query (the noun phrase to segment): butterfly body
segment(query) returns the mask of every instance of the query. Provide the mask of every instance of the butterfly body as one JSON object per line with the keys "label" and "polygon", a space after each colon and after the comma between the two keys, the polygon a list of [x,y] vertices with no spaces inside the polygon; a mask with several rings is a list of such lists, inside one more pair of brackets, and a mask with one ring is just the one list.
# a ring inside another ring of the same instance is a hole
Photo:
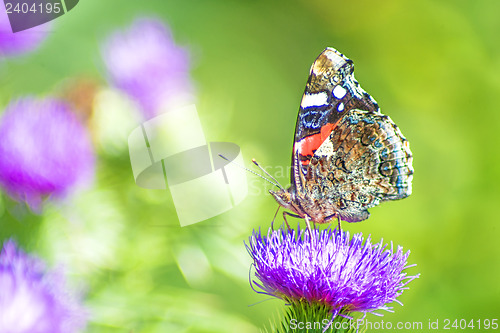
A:
{"label": "butterfly body", "polygon": [[408,142],[399,129],[389,117],[381,113],[375,100],[360,87],[353,74],[353,62],[334,49],[327,47],[313,63],[301,103],[296,127],[292,157],[291,186],[287,189],[270,192],[280,205],[300,216],[318,223],[326,223],[335,218],[350,222],[358,222],[369,218],[368,209],[384,201],[406,198],[411,194],[411,184],[413,172],[412,157]]}

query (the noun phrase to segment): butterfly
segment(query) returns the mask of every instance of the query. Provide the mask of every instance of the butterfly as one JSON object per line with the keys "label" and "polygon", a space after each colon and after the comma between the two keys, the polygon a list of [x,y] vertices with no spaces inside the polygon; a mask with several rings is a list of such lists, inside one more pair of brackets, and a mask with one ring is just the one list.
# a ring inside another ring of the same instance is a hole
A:
{"label": "butterfly", "polygon": [[333,48],[326,48],[313,63],[301,102],[296,125],[292,155],[291,184],[289,188],[269,192],[282,207],[291,211],[283,214],[286,223],[286,215],[304,218],[310,232],[310,221],[321,224],[337,219],[340,227],[340,221],[355,222],[366,220],[370,215],[368,209],[384,201],[402,199],[411,195],[413,174],[412,159],[409,143],[395,123],[386,115],[382,114],[376,101],[360,87],[353,74],[354,69],[352,61]]}

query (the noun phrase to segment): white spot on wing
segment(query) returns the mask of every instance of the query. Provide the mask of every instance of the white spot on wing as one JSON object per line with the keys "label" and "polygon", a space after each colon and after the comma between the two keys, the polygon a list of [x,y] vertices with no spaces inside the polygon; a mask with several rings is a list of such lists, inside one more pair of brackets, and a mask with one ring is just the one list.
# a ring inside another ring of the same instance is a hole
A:
{"label": "white spot on wing", "polygon": [[342,112],[344,109],[344,104],[342,101],[338,106],[337,108],[338,112]]}
{"label": "white spot on wing", "polygon": [[301,151],[302,145],[302,140],[300,141],[295,143],[294,146],[294,153],[299,152],[297,151]]}
{"label": "white spot on wing", "polygon": [[327,104],[328,96],[326,92],[319,92],[321,93],[309,94],[304,94],[303,99],[302,97],[301,106],[302,108],[306,108],[314,106],[323,106]]}
{"label": "white spot on wing", "polygon": [[332,67],[336,68],[337,69],[342,67],[346,62],[344,55],[337,51],[333,49],[329,49],[324,52],[324,53],[328,59],[332,62]]}
{"label": "white spot on wing", "polygon": [[337,99],[341,99],[345,96],[347,92],[346,89],[339,85],[336,85],[334,89],[333,90],[333,94]]}
{"label": "white spot on wing", "polygon": [[333,147],[333,143],[330,139],[329,136],[320,146],[316,151],[314,154],[316,156],[332,156],[334,153]]}

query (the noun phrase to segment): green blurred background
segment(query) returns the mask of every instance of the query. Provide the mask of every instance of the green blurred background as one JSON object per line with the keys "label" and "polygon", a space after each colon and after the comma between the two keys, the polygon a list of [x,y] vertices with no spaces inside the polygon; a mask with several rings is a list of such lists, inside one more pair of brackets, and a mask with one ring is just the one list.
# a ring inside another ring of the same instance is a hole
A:
{"label": "green blurred background", "polygon": [[[383,204],[371,210],[371,219],[358,224],[344,224],[344,228],[411,249],[409,274],[422,274],[400,298],[404,306],[395,305],[395,313],[385,313],[383,321],[423,322],[425,332],[429,321],[451,319],[479,320],[500,318],[500,248],[497,209],[500,202],[499,177],[500,89],[500,2],[492,0],[404,1],[156,1],[82,0],[72,11],[54,21],[48,39],[33,53],[5,60],[0,65],[0,108],[17,96],[59,94],[75,79],[83,78],[106,90],[106,76],[98,47],[111,31],[125,28],[138,16],[156,16],[170,26],[177,43],[190,49],[193,79],[197,86],[197,107],[208,141],[227,141],[239,144],[247,161],[254,156],[286,185],[289,181],[288,173],[279,171],[290,164],[293,133],[299,104],[311,63],[326,46],[335,47],[354,61],[356,78],[396,123],[411,143],[415,169],[413,193],[409,199]],[[204,222],[180,228],[169,192],[143,189],[134,184],[126,144],[127,134],[138,124],[118,101],[106,102],[117,117],[94,125],[98,158],[95,185],[66,203],[48,203],[40,216],[31,213],[2,194],[0,198],[0,240],[14,236],[26,250],[36,252],[55,266],[63,264],[70,274],[72,284],[84,291],[92,316],[88,332],[258,332],[283,307],[282,300],[273,300],[250,306],[267,298],[252,291],[247,280],[250,261],[243,244],[254,228],[267,228],[278,205],[266,192],[270,185],[249,174],[250,193],[243,203],[232,210]],[[376,316],[368,315],[369,321],[380,321]],[[110,132],[113,138],[98,139]]]}

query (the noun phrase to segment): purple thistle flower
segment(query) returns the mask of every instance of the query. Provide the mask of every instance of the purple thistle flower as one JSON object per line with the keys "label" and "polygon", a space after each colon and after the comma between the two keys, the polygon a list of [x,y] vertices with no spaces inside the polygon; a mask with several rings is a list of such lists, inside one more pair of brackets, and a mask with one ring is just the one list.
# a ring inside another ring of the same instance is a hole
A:
{"label": "purple thistle flower", "polygon": [[26,254],[17,248],[15,241],[10,240],[4,243],[0,256],[0,333],[68,333],[77,332],[85,327],[86,321],[86,312],[74,296],[69,294],[65,288],[65,279],[63,273],[47,271],[43,262],[39,259]]}
{"label": "purple thistle flower", "polygon": [[168,28],[159,20],[142,18],[135,21],[128,30],[115,32],[106,40],[102,48],[102,55],[111,80],[114,85],[125,92],[139,103],[146,118],[151,118],[159,113],[161,108],[170,107],[193,101],[193,89],[189,74],[189,59],[186,50],[176,45]]}
{"label": "purple thistle flower", "polygon": [[90,141],[84,127],[70,110],[69,106],[61,101],[53,99],[38,100],[28,97],[13,102],[8,105],[0,121],[0,184],[13,199],[26,201],[34,209],[38,209],[43,197],[51,195],[58,197],[62,196],[77,185],[81,185],[92,177],[94,166],[94,157]]}
{"label": "purple thistle flower", "polygon": [[397,300],[409,282],[419,276],[408,276],[403,271],[407,267],[408,250],[405,254],[400,246],[395,251],[382,243],[372,244],[369,237],[365,242],[361,234],[357,234],[350,240],[348,232],[339,233],[330,229],[313,230],[312,241],[299,228],[299,231],[270,230],[266,238],[260,232],[254,232],[246,246],[256,271],[255,275],[261,282],[252,282],[263,291],[257,292],[283,299],[289,303],[300,302],[328,306],[334,315],[357,311],[366,313],[378,310],[393,310],[387,304]]}
{"label": "purple thistle flower", "polygon": [[46,36],[49,30],[47,25],[38,26],[22,31],[15,33],[12,32],[7,12],[1,8],[0,13],[0,58],[3,56],[10,56],[20,54],[35,49]]}

